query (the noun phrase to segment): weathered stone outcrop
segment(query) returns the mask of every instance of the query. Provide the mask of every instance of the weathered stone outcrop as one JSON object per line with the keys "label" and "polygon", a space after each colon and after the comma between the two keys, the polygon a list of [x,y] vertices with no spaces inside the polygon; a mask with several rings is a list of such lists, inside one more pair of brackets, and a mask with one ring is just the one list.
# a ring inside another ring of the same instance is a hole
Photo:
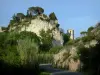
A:
{"label": "weathered stone outcrop", "polygon": [[68,46],[70,47],[65,48],[60,52],[59,53],[54,55],[54,65],[55,63],[57,67],[60,67],[65,68],[71,71],[77,71],[79,69],[80,65],[80,60],[76,58],[77,56],[77,51],[76,53],[77,49],[77,48],[73,46]]}
{"label": "weathered stone outcrop", "polygon": [[[40,32],[43,29],[44,31],[47,31],[49,29],[52,30],[53,41],[52,41],[54,45],[63,45],[63,38],[61,32],[60,32],[59,27],[56,27],[58,23],[57,20],[50,20],[50,21],[46,21],[43,17],[40,16],[37,16],[37,18],[31,20],[30,23],[27,22],[27,23],[25,23],[25,25],[18,25],[19,29],[18,31],[21,32],[21,31],[29,31],[29,32],[33,32],[37,34],[37,36],[40,36]],[[16,30],[17,27],[14,27],[14,26],[13,27],[10,27],[10,30]],[[48,17],[47,18],[49,19]],[[41,18],[43,18],[41,19]],[[44,19],[42,20],[42,19]],[[24,23],[22,22],[22,23]]]}
{"label": "weathered stone outcrop", "polygon": [[80,61],[79,56],[77,53],[78,49],[79,46],[83,46],[87,48],[91,47],[92,45],[92,47],[96,45],[98,42],[95,40],[91,40],[93,41],[88,42],[85,44],[84,45],[81,41],[78,45],[77,43],[77,46],[71,45],[73,46],[68,46],[63,49],[58,53],[54,55],[54,64],[58,67],[66,68],[67,69],[71,71],[76,71],[80,69],[82,64]]}

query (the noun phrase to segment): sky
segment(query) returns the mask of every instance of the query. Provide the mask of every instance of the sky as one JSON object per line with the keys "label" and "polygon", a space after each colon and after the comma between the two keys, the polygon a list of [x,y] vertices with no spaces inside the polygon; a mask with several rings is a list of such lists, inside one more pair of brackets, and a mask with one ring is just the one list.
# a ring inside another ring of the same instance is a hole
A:
{"label": "sky", "polygon": [[74,29],[75,33],[75,37],[79,37],[80,36],[80,32],[83,31],[85,31],[89,28],[87,27],[93,26],[97,23],[100,22],[100,0],[0,0],[0,26],[8,26],[9,22],[12,18],[12,16],[15,12],[15,14],[20,12],[26,14],[27,9],[30,7],[35,6],[39,6],[43,8],[44,8],[45,12],[44,13],[48,15],[52,12],[56,12],[55,13],[58,19],[59,25],[60,23],[60,28],[63,28],[66,33],[68,29]]}

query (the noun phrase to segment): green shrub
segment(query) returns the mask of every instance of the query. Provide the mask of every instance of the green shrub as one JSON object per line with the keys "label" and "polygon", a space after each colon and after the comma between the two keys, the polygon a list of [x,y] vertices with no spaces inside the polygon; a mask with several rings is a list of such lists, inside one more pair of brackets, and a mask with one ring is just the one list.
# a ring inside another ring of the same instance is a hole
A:
{"label": "green shrub", "polygon": [[42,51],[46,52],[49,51],[52,46],[52,38],[53,40],[51,33],[52,35],[52,31],[50,30],[46,30],[48,31],[41,30],[40,33],[41,38],[40,36],[41,43],[39,49]]}
{"label": "green shrub", "polygon": [[35,33],[31,32],[24,31],[20,33],[20,39],[24,39],[26,37],[32,40],[33,38],[34,40],[34,42],[38,44],[40,43],[40,39],[39,38]]}
{"label": "green shrub", "polygon": [[50,73],[46,72],[41,72],[40,75],[50,75]]}
{"label": "green shrub", "polygon": [[43,17],[45,18],[49,17],[47,15],[43,14]]}
{"label": "green shrub", "polygon": [[68,34],[63,33],[63,37],[64,43],[63,42],[64,45],[69,42],[70,42],[70,38]]}
{"label": "green shrub", "polygon": [[38,55],[38,62],[40,63],[44,63],[42,64],[47,63],[52,63],[53,59],[53,54],[45,53],[41,53],[39,54]]}
{"label": "green shrub", "polygon": [[54,46],[56,47],[52,47],[49,51],[50,54],[55,54],[59,52],[63,47],[61,46]]}
{"label": "green shrub", "polygon": [[24,65],[29,64],[36,64],[37,62],[37,58],[36,54],[38,51],[38,47],[34,42],[34,40],[31,40],[27,38],[23,40],[18,40],[18,43],[17,50],[20,56],[22,66],[23,65],[26,64]]}
{"label": "green shrub", "polygon": [[49,17],[51,21],[52,20],[57,20],[57,18],[54,12],[50,13]]}
{"label": "green shrub", "polygon": [[[0,50],[0,72],[1,74],[1,70],[4,75],[6,74],[6,73],[11,75],[15,73],[17,75],[18,75],[18,72],[19,74],[21,70],[22,75],[24,74],[25,75],[31,75],[30,73],[37,75],[39,71],[38,56],[37,58],[38,47],[34,40],[35,39],[30,39],[30,37],[26,37],[26,35],[23,39],[19,37],[22,36],[18,33],[14,33],[14,32],[12,33],[7,33],[7,35],[4,33],[1,34],[0,37],[1,35],[0,39],[2,43],[0,43],[0,47],[1,45]],[[5,36],[7,37],[4,37]]]}
{"label": "green shrub", "polygon": [[68,45],[73,45],[75,43],[74,40],[70,40],[65,44]]}
{"label": "green shrub", "polygon": [[80,47],[78,52],[80,59],[83,64],[82,69],[83,72],[86,72],[90,75],[100,75],[100,58],[99,60],[100,56],[100,40],[97,45],[96,43],[96,46],[88,48],[83,47],[85,46],[81,47],[83,46]]}

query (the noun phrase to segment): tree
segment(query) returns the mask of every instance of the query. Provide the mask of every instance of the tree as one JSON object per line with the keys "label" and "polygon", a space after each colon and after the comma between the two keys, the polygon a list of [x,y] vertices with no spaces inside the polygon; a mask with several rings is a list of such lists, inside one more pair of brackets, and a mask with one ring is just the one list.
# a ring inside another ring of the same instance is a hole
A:
{"label": "tree", "polygon": [[90,26],[92,27],[89,27],[87,31],[88,33],[92,31],[94,28],[95,27]]}
{"label": "tree", "polygon": [[40,50],[45,51],[49,51],[52,46],[52,38],[53,40],[51,33],[52,35],[51,30],[46,30],[48,31],[41,30],[40,33],[41,38],[40,36],[41,43],[40,46]]}
{"label": "tree", "polygon": [[79,33],[84,36],[88,34],[87,33],[86,31],[83,31]]}
{"label": "tree", "polygon": [[4,32],[5,32],[9,29],[7,27],[1,27]]}
{"label": "tree", "polygon": [[64,44],[63,42],[64,46],[70,39],[70,36],[66,33],[64,33],[63,36]]}
{"label": "tree", "polygon": [[49,17],[51,20],[57,20],[57,18],[54,12],[50,14]]}
{"label": "tree", "polygon": [[15,13],[12,17],[12,20],[16,21],[16,16]]}
{"label": "tree", "polygon": [[95,28],[91,26],[91,27],[88,28],[87,33],[88,39],[92,40],[92,39],[96,38],[95,37],[91,31]]}
{"label": "tree", "polygon": [[[21,72],[22,75],[24,74],[28,75],[26,74],[33,74],[38,75],[39,70],[38,63],[37,54],[36,54],[38,51],[38,46],[36,42],[35,44],[34,38],[32,39],[33,36],[32,33],[29,33],[26,35],[30,34],[28,35],[30,36],[25,36],[21,35],[22,33],[21,34],[19,33],[12,32],[8,33],[3,32],[1,33],[0,34],[0,73],[3,73],[3,75],[9,74],[12,75],[17,75]],[[23,39],[20,37],[21,36],[23,37]],[[30,37],[28,37],[31,36],[31,40]]]}
{"label": "tree", "polygon": [[20,20],[24,18],[26,16],[22,13],[17,13],[16,18],[17,16]]}
{"label": "tree", "polygon": [[1,32],[0,35],[0,49],[3,50],[5,48],[4,43],[7,37],[7,33],[5,32]]}
{"label": "tree", "polygon": [[36,7],[36,10],[38,14],[39,15],[44,13],[44,9],[40,7]]}
{"label": "tree", "polygon": [[10,25],[14,25],[13,24],[20,21],[20,20],[15,14],[12,16],[12,20],[10,20]]}
{"label": "tree", "polygon": [[26,37],[30,39],[30,40],[34,39],[34,42],[38,44],[39,46],[40,41],[39,37],[34,33],[32,32],[22,31],[20,34],[20,39],[24,39]]}
{"label": "tree", "polygon": [[88,48],[87,48],[80,46],[79,50],[78,48],[79,51],[78,52],[80,59],[83,64],[82,69],[84,72],[88,72],[88,75],[100,75],[100,58],[99,60],[100,56],[100,42],[98,39],[98,44],[97,42],[96,46]]}
{"label": "tree", "polygon": [[40,7],[31,7],[29,8],[28,9],[28,14],[33,15],[39,15],[43,13],[44,13],[44,9]]}

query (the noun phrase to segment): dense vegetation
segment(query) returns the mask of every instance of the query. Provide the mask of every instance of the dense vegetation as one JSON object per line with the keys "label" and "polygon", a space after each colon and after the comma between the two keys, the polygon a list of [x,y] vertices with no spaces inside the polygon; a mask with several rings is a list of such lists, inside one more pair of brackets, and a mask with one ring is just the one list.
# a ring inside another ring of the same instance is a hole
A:
{"label": "dense vegetation", "polygon": [[[40,7],[36,7],[32,6],[34,7],[30,7],[27,9],[27,13],[25,14],[21,13],[17,13],[12,16],[12,21],[11,19],[8,26],[5,30],[7,31],[11,29],[10,28],[15,27],[16,27],[17,31],[20,27],[21,26],[25,25],[26,26],[31,23],[31,20],[37,18],[37,16],[41,16],[40,19],[42,20],[46,20],[44,21],[50,22],[50,20],[55,20],[53,21],[57,20],[57,18],[54,12],[52,14],[51,12],[49,16],[48,17],[45,13],[44,15],[44,9]],[[59,24],[56,25],[59,26]],[[42,18],[42,16],[43,16],[43,17]],[[4,29],[4,28],[3,27],[3,29]],[[11,31],[12,31],[13,30],[11,30]]]}
{"label": "dense vegetation", "polygon": [[[40,36],[37,36],[35,33],[31,32],[23,31],[19,33],[18,30],[20,25],[26,25],[26,26],[30,23],[31,19],[35,19],[37,16],[41,16],[42,13],[43,15],[45,18],[48,17],[47,15],[43,14],[44,13],[44,9],[40,7],[29,7],[26,15],[22,13],[17,13],[12,16],[12,20],[10,20],[8,27],[2,27],[2,30],[5,32],[0,32],[0,73],[13,75],[14,74],[19,75],[17,74],[28,75],[39,75],[40,73],[42,74],[40,75],[49,74],[47,73],[42,73],[41,72],[39,68],[39,64],[43,63],[52,63],[53,61],[53,56],[54,54],[59,52],[59,50],[63,47],[56,46],[54,47],[52,43],[53,38],[51,34],[52,31],[50,30],[46,31],[42,30],[40,32]],[[48,19],[45,19],[45,21],[56,20],[57,20],[57,17],[56,17],[54,12],[50,14]],[[65,36],[63,32],[65,42],[64,41],[64,45],[68,41],[67,34],[65,34]],[[16,29],[14,30],[10,30],[10,27],[16,27]],[[57,28],[59,28],[59,24],[57,24]],[[43,20],[42,17],[41,20]]]}
{"label": "dense vegetation", "polygon": [[92,42],[90,41],[95,40],[97,41],[97,44],[95,46],[85,47],[85,46],[81,44],[79,47],[79,48],[78,52],[81,63],[81,67],[80,71],[83,72],[88,75],[100,75],[100,58],[99,60],[100,56],[100,39],[98,34],[99,32],[100,26],[99,22],[95,27],[91,27],[93,26],[89,27],[87,31],[82,31],[81,33],[82,37],[78,39],[79,42],[79,40],[83,41],[84,44],[88,42]]}
{"label": "dense vegetation", "polygon": [[[1,40],[0,45],[0,64],[1,68],[0,66],[0,71],[4,73],[13,74],[13,73],[17,75],[18,75],[17,72],[18,74],[21,70],[23,75],[24,72],[25,74],[32,73],[31,69],[32,70],[34,71],[34,74],[38,74],[39,68],[38,69],[38,65],[37,61],[38,63],[36,56],[37,51],[38,53],[38,48],[37,44],[36,44],[34,39],[32,38],[31,40],[30,38],[35,35],[33,34],[34,35],[30,34],[33,36],[27,36],[29,37],[23,36],[25,33],[23,33],[23,32],[19,34],[17,33],[10,33],[2,32],[4,33],[0,33],[0,42]],[[22,33],[23,35],[21,35]]]}
{"label": "dense vegetation", "polygon": [[[41,71],[40,72],[39,65],[39,64],[44,63],[53,63],[53,55],[58,53],[61,49],[66,47],[67,48],[66,46],[72,45],[79,46],[78,49],[77,53],[78,55],[77,59],[81,59],[80,60],[82,64],[82,65],[79,71],[83,72],[90,75],[100,75],[100,38],[100,34],[99,32],[100,28],[97,28],[100,26],[100,22],[96,27],[89,27],[87,31],[83,31],[79,34],[81,34],[81,37],[74,39],[76,40],[71,40],[69,34],[63,32],[63,28],[61,31],[62,36],[63,34],[63,39],[64,41],[63,46],[53,46],[52,42],[53,38],[51,34],[52,31],[50,30],[46,31],[42,30],[40,32],[40,36],[38,36],[34,33],[33,32],[29,32],[25,31],[21,32],[20,33],[15,30],[16,31],[11,31],[9,32],[10,27],[16,26],[16,27],[18,31],[19,25],[27,25],[29,24],[31,19],[35,19],[36,17],[41,15],[42,13],[44,17],[48,17],[48,16],[44,14],[44,9],[40,7],[29,7],[27,11],[27,14],[25,15],[22,13],[18,13],[13,15],[12,20],[10,20],[10,22],[7,28],[6,27],[2,27],[2,30],[4,30],[4,32],[0,32],[0,73],[13,75],[14,74],[19,75],[17,74],[28,75],[33,75],[31,74],[39,75]],[[92,40],[96,40],[98,43],[94,46],[92,46],[88,48],[87,48],[83,45],[91,41]],[[49,15],[49,19],[46,19],[44,20],[50,22],[50,20],[57,20],[57,18],[54,12]],[[48,75],[48,73],[44,73],[44,72],[40,74],[43,75]],[[59,24],[57,24],[56,27],[59,28]],[[43,18],[40,19],[43,20]],[[67,58],[68,57],[64,58],[67,59]],[[67,56],[69,55],[64,55]],[[83,43],[80,43],[81,42]]]}
{"label": "dense vegetation", "polygon": [[97,46],[88,48],[82,47],[79,48],[80,59],[83,64],[81,70],[82,71],[88,74],[89,75],[100,75],[100,58],[99,60],[100,56],[100,42],[99,40],[98,44],[95,45]]}

